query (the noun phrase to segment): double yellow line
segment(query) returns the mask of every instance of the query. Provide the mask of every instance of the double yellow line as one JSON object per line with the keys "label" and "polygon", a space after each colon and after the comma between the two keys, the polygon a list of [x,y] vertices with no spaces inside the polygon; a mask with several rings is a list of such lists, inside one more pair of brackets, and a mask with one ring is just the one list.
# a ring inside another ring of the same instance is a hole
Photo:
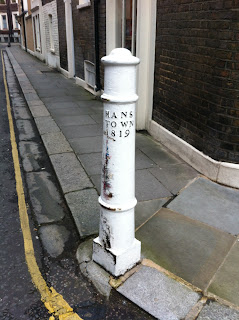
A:
{"label": "double yellow line", "polygon": [[1,49],[1,54],[3,69],[3,74],[6,97],[7,107],[8,121],[9,119],[10,136],[12,151],[13,160],[15,172],[16,188],[18,199],[18,203],[20,220],[23,236],[25,253],[25,257],[30,275],[33,283],[38,290],[41,296],[41,299],[48,311],[51,316],[50,316],[49,320],[59,319],[60,320],[82,320],[73,310],[60,294],[57,293],[53,287],[48,287],[45,281],[42,276],[36,261],[28,217],[23,186],[19,162],[19,158],[15,135],[10,103],[9,94],[7,85],[5,67],[2,50]]}

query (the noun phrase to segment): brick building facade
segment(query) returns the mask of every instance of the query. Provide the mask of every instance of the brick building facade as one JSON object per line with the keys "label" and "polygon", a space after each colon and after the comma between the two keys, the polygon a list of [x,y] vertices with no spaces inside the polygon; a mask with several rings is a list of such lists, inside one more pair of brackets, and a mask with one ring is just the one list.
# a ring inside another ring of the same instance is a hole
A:
{"label": "brick building facade", "polygon": [[153,120],[160,124],[205,154],[219,161],[239,162],[239,41],[239,18],[239,1],[195,1],[187,0],[181,1],[169,0],[157,2],[157,21],[155,67]]}
{"label": "brick building facade", "polygon": [[[7,6],[7,0],[0,0],[0,42],[8,42],[9,28],[9,20]],[[11,17],[10,21],[12,22],[12,30],[11,41],[15,42],[19,42],[20,40],[20,30],[19,25],[17,21],[18,11],[18,5],[16,1],[11,1],[9,0],[9,13]]]}

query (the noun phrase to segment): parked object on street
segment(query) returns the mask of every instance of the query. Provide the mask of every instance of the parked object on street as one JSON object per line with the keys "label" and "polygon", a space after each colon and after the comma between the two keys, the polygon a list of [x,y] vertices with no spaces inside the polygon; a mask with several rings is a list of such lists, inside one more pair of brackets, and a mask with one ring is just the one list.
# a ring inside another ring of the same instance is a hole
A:
{"label": "parked object on street", "polygon": [[94,240],[93,245],[93,260],[98,263],[116,277],[123,274],[140,260],[141,243],[134,236],[135,232],[134,211],[137,201],[135,197],[135,105],[138,98],[136,94],[136,68],[139,63],[139,59],[135,57],[126,49],[115,49],[107,56],[101,59],[105,67],[105,86],[102,98],[104,102],[104,113],[102,163],[101,188],[101,195],[98,200],[101,206],[99,237]]}

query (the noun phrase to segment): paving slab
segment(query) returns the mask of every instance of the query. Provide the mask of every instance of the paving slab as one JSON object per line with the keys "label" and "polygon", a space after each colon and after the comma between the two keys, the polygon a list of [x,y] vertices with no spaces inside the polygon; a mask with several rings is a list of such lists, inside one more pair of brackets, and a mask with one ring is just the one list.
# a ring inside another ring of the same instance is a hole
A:
{"label": "paving slab", "polygon": [[239,318],[239,311],[236,310],[226,306],[220,304],[216,302],[211,302],[203,308],[198,317],[197,320],[238,320]]}
{"label": "paving slab", "polygon": [[96,153],[93,153],[83,154],[79,156],[78,157],[86,171],[90,176],[99,174],[100,176],[102,169],[102,153],[100,152]]}
{"label": "paving slab", "polygon": [[50,155],[50,159],[56,173],[62,189],[64,193],[73,192],[71,191],[81,190],[85,188],[89,188],[93,187],[93,186],[90,180],[74,153],[64,153],[62,154]]}
{"label": "paving slab", "polygon": [[[64,153],[70,152],[73,150],[72,149],[69,144],[62,132],[54,132],[50,133],[47,133],[41,136],[46,149],[49,155]],[[38,118],[36,119],[40,119],[42,118]]]}
{"label": "paving slab", "polygon": [[75,107],[67,105],[66,107],[56,108],[49,108],[52,115],[57,117],[68,116],[73,116],[88,115],[92,114],[92,112],[91,108],[81,108],[76,104],[75,103]]}
{"label": "paving slab", "polygon": [[88,137],[69,139],[69,141],[72,147],[77,154],[81,154],[97,152],[102,152],[102,137],[100,136],[96,136],[94,137]]}
{"label": "paving slab", "polygon": [[65,228],[67,227],[58,225],[52,224],[54,225],[50,225],[42,226],[39,229],[39,234],[42,242],[46,250],[51,257],[55,258],[59,256],[63,253],[65,245],[68,240],[70,235],[70,231]]}
{"label": "paving slab", "polygon": [[184,318],[200,298],[199,294],[193,291],[188,287],[182,284],[153,268],[142,266],[139,271],[136,272],[124,283],[116,290],[155,317],[161,320],[179,320]]}
{"label": "paving slab", "polygon": [[48,109],[49,107],[49,110],[55,110],[56,108],[56,113],[58,109],[63,109],[64,111],[64,115],[67,109],[75,108],[78,108],[78,104],[76,102],[68,101],[60,101],[54,102],[53,100],[52,102],[47,102],[46,104]]}
{"label": "paving slab", "polygon": [[18,119],[20,120],[16,120],[16,125],[18,129],[19,133],[19,139],[20,141],[25,140],[30,140],[34,139],[35,135],[33,128],[33,121],[31,120],[22,120]]}
{"label": "paving slab", "polygon": [[98,195],[95,189],[87,189],[79,191],[76,192],[72,192],[65,195],[68,205],[71,211],[77,227],[81,237],[84,237],[95,234],[98,234],[99,228],[100,209],[98,203]]}
{"label": "paving slab", "polygon": [[50,114],[44,105],[39,105],[35,106],[31,106],[30,109],[32,114],[34,118],[41,117],[46,117],[50,116]]}
{"label": "paving slab", "polygon": [[137,204],[135,208],[135,228],[137,229],[149,219],[157,212],[162,208],[162,206],[171,198],[165,198],[163,199],[156,199],[147,201],[139,202]]}
{"label": "paving slab", "polygon": [[19,150],[22,160],[23,165],[25,172],[37,171],[41,170],[44,166],[43,163],[43,159],[42,159],[44,152],[43,146],[38,143],[36,143],[32,141],[20,141],[19,144]]}
{"label": "paving slab", "polygon": [[43,102],[39,99],[31,101],[28,102],[28,104],[29,107],[35,106],[39,106],[43,105],[44,106]]}
{"label": "paving slab", "polygon": [[186,186],[194,179],[199,176],[199,173],[187,164],[176,164],[178,165],[174,165],[165,167],[160,167],[160,166],[150,169],[150,172],[174,195],[178,194],[179,191]]}
{"label": "paving slab", "polygon": [[96,123],[92,118],[91,116],[87,115],[70,115],[72,116],[66,115],[55,115],[54,118],[57,124],[60,125],[68,126],[81,125],[85,125],[96,124]]}
{"label": "paving slab", "polygon": [[26,174],[27,184],[29,188],[29,192],[30,198],[34,213],[36,217],[38,224],[46,223],[55,222],[62,220],[65,216],[64,211],[61,205],[63,201],[56,187],[52,181],[51,182],[51,177],[49,173],[45,172],[31,172]]}
{"label": "paving slab", "polygon": [[59,132],[60,130],[56,123],[55,122],[52,118],[51,116],[45,116],[47,117],[43,117],[35,119],[36,124],[40,134],[42,135],[42,134],[55,132]]}
{"label": "paving slab", "polygon": [[213,280],[208,289],[208,291],[238,306],[239,306],[239,267],[238,269],[239,263],[239,243],[238,240],[229,253],[224,262],[216,274]]}
{"label": "paving slab", "polygon": [[101,124],[103,123],[103,113],[99,113],[97,114],[92,114],[91,117],[96,123]]}
{"label": "paving slab", "polygon": [[155,143],[154,145],[146,144],[142,146],[139,147],[139,149],[143,152],[152,160],[161,167],[166,167],[170,165],[173,165],[178,164],[183,162],[184,161],[175,156],[167,150],[161,145]]}
{"label": "paving slab", "polygon": [[162,208],[145,224],[136,232],[136,238],[142,242],[142,256],[152,260],[159,265],[200,288],[205,289],[235,241],[235,237],[226,233],[167,209]]}
{"label": "paving slab", "polygon": [[174,199],[167,207],[193,219],[196,219],[209,225],[234,235],[239,235],[239,190],[234,189],[217,184],[207,179],[199,178],[187,188],[181,192],[179,196]]}
{"label": "paving slab", "polygon": [[135,155],[135,166],[136,170],[143,169],[152,168],[157,166],[155,162],[151,160],[148,156],[144,154],[141,150],[137,149],[136,148]]}
{"label": "paving slab", "polygon": [[171,197],[172,195],[147,169],[142,169],[144,170],[136,170],[135,180],[135,184],[136,192],[135,190],[137,200],[139,201],[143,201],[162,198]]}
{"label": "paving slab", "polygon": [[77,125],[71,126],[66,126],[62,125],[60,126],[62,131],[68,139],[80,138],[85,137],[89,137],[102,136],[103,134],[103,125],[97,124],[93,124],[95,125],[85,125],[81,126]]}

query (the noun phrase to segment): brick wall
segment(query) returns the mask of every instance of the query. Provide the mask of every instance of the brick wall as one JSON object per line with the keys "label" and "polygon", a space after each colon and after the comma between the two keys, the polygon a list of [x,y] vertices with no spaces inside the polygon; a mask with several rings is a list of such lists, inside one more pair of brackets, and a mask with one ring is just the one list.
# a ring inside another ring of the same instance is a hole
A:
{"label": "brick wall", "polygon": [[57,1],[57,5],[58,25],[58,30],[60,30],[59,35],[59,45],[60,61],[60,65],[63,69],[68,70],[67,51],[66,33],[65,14],[65,5],[64,1]]}
{"label": "brick wall", "polygon": [[239,162],[239,43],[239,0],[205,0],[201,1],[191,0],[162,0],[157,3],[157,22],[156,47],[154,97],[153,116],[154,120],[207,155],[217,160],[233,162]]}

